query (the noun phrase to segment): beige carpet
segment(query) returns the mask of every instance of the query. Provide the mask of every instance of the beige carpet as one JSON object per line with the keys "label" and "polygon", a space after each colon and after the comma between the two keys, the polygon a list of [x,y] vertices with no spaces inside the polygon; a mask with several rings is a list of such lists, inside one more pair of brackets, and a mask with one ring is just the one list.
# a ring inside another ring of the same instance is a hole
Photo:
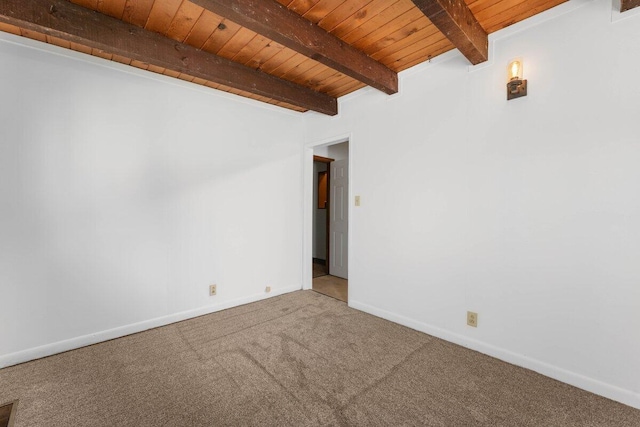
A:
{"label": "beige carpet", "polygon": [[137,426],[383,426],[420,425],[443,426],[640,426],[639,411],[500,361],[352,309],[343,303],[312,291],[300,291],[25,364],[0,370],[0,403],[20,399],[15,426]]}

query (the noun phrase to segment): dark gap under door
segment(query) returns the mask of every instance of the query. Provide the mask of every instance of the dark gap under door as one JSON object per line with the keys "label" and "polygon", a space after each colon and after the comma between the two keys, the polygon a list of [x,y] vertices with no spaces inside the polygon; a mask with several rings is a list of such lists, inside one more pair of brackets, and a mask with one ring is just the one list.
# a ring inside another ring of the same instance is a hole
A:
{"label": "dark gap under door", "polygon": [[16,402],[11,402],[11,403],[0,406],[0,427],[11,427],[13,423],[11,422],[15,412],[15,408]]}

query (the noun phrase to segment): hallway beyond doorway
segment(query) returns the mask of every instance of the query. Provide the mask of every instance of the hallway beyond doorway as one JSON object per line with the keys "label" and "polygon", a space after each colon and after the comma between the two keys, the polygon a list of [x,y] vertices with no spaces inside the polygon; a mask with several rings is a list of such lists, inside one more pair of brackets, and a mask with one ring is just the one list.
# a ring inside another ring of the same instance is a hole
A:
{"label": "hallway beyond doorway", "polygon": [[344,302],[348,302],[348,280],[329,275],[324,275],[313,279],[312,289],[315,291],[339,300]]}

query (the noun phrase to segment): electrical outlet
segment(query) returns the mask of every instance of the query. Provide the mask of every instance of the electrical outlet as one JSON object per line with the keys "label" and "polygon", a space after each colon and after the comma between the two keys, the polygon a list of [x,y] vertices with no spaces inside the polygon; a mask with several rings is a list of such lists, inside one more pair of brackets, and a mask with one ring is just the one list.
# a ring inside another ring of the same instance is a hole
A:
{"label": "electrical outlet", "polygon": [[215,296],[217,293],[217,285],[213,284],[215,285],[210,285],[209,290],[210,297],[211,296]]}
{"label": "electrical outlet", "polygon": [[478,315],[477,313],[468,311],[467,314],[467,325],[474,327],[477,327],[478,325]]}
{"label": "electrical outlet", "polygon": [[265,288],[265,292],[267,293],[270,293],[271,292],[271,288],[272,287],[268,286]]}

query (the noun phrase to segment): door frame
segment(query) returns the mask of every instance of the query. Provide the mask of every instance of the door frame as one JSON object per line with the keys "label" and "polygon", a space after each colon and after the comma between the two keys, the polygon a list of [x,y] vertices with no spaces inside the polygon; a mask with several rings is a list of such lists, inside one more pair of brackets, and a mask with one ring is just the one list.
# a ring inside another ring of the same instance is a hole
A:
{"label": "door frame", "polygon": [[[315,148],[349,142],[349,157],[348,161],[349,179],[348,188],[350,201],[352,198],[352,190],[353,182],[352,178],[353,162],[353,147],[354,139],[352,133],[346,133],[323,139],[306,143],[303,149],[303,238],[302,262],[303,264],[302,273],[302,290],[312,289],[312,267],[313,247],[312,222],[313,214],[312,210],[314,201],[313,198],[313,161]],[[348,203],[348,213],[349,225],[347,237],[348,241],[348,260],[352,260],[353,245],[352,244],[352,213],[353,203]]]}

